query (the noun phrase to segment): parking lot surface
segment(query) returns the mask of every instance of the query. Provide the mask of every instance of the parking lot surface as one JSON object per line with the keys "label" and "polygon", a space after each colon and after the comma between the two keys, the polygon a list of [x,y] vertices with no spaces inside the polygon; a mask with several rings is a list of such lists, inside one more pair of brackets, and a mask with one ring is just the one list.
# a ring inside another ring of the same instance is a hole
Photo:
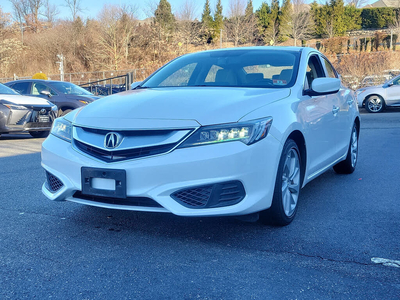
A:
{"label": "parking lot surface", "polygon": [[168,214],[158,214],[101,209],[68,202],[50,202],[40,192],[45,175],[40,165],[40,145],[44,139],[33,139],[27,134],[0,136],[0,215],[0,299],[269,299],[400,299],[400,170],[400,109],[391,109],[379,114],[368,114],[362,109],[359,161],[355,173],[348,175],[337,175],[331,170],[314,180],[302,190],[297,217],[291,225],[281,228],[246,222],[232,218],[184,218]]}

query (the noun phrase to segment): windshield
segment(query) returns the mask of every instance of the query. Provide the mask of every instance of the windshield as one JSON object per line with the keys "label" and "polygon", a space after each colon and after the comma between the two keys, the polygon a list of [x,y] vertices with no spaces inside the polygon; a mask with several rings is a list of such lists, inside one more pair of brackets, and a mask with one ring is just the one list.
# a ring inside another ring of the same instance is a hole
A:
{"label": "windshield", "polygon": [[20,95],[12,89],[0,83],[0,94],[5,94],[16,95]]}
{"label": "windshield", "polygon": [[86,90],[76,85],[69,82],[52,82],[51,85],[53,87],[61,93],[71,95],[88,95],[93,96],[93,94]]}
{"label": "windshield", "polygon": [[294,85],[296,78],[300,53],[295,51],[269,50],[263,49],[237,49],[233,50],[225,50],[195,53],[183,56],[171,62],[162,68],[147,80],[140,88],[184,87],[203,86],[236,87],[286,88]]}

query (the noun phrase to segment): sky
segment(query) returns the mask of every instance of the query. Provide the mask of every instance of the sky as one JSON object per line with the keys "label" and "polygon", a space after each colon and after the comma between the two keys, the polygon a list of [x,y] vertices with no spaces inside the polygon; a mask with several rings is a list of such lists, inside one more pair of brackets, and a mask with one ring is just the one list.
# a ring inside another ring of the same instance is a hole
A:
{"label": "sky", "polygon": [[[105,4],[114,4],[118,5],[131,4],[135,5],[138,9],[137,16],[140,19],[145,19],[148,15],[150,3],[158,3],[158,0],[144,0],[140,1],[136,0],[80,0],[83,11],[80,15],[82,19],[92,18],[96,18],[96,17]],[[49,0],[50,4],[58,5],[57,6],[60,13],[57,17],[64,19],[71,18],[69,10],[65,5],[65,0]],[[0,6],[4,12],[12,13],[12,7],[9,0],[0,0]],[[168,0],[171,4],[173,12],[179,11],[185,0]],[[201,14],[204,8],[205,0],[201,0],[199,1],[195,1],[197,8],[196,10],[197,18],[201,19]],[[228,15],[229,0],[222,0],[223,10],[224,15]],[[263,0],[253,0],[253,5],[255,11],[261,6]],[[217,2],[217,0],[210,0],[212,9],[214,9]],[[376,2],[374,0],[369,0],[368,3]],[[314,0],[304,0],[307,2],[311,2]],[[319,2],[324,3],[324,0],[319,0]],[[270,4],[270,0],[265,1]]]}

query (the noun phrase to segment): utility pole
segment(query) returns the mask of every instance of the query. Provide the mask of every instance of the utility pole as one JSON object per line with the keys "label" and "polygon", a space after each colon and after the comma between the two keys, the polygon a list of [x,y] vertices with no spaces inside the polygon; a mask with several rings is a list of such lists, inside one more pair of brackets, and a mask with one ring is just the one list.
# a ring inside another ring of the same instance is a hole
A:
{"label": "utility pole", "polygon": [[390,51],[393,51],[393,30],[394,29],[390,28]]}
{"label": "utility pole", "polygon": [[63,54],[60,54],[56,56],[61,60],[55,63],[61,64],[60,65],[59,69],[60,71],[60,81],[64,81],[64,58]]}
{"label": "utility pole", "polygon": [[21,27],[21,35],[22,45],[24,42],[24,29],[29,27],[31,26],[23,26],[21,22],[20,29]]}

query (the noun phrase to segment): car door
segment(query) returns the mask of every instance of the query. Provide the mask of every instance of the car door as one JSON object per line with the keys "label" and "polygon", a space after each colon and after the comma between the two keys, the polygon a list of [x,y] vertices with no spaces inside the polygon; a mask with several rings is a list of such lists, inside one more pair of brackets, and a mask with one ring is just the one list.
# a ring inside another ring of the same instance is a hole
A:
{"label": "car door", "polygon": [[[333,112],[335,117],[334,120],[336,142],[337,152],[336,159],[338,159],[344,154],[346,154],[350,140],[350,137],[353,124],[352,115],[351,110],[353,105],[358,105],[355,101],[354,97],[350,90],[342,86],[341,87],[338,93],[329,95],[332,99],[334,110],[336,107],[337,113]],[[325,57],[321,57],[321,59],[325,68],[326,76],[332,78],[339,78],[339,75],[331,64]]]}
{"label": "car door", "polygon": [[[305,94],[300,101],[298,109],[299,111],[298,116],[303,122],[304,129],[307,146],[308,172],[307,177],[312,178],[318,175],[325,167],[333,162],[337,156],[336,138],[337,128],[335,128],[336,117],[333,111],[338,103],[335,95],[310,96]],[[312,81],[317,78],[326,77],[325,72],[318,54],[314,54],[309,57],[307,70],[304,87],[305,90],[312,86]]]}
{"label": "car door", "polygon": [[[57,93],[47,85],[41,82],[33,82],[32,84],[31,95],[33,96],[42,98],[51,102],[57,105],[58,100]],[[50,93],[50,97],[47,95],[41,94],[42,91],[46,91]]]}
{"label": "car door", "polygon": [[386,96],[385,98],[386,104],[391,105],[400,105],[400,77],[396,78],[391,82],[391,85],[386,88]]}

